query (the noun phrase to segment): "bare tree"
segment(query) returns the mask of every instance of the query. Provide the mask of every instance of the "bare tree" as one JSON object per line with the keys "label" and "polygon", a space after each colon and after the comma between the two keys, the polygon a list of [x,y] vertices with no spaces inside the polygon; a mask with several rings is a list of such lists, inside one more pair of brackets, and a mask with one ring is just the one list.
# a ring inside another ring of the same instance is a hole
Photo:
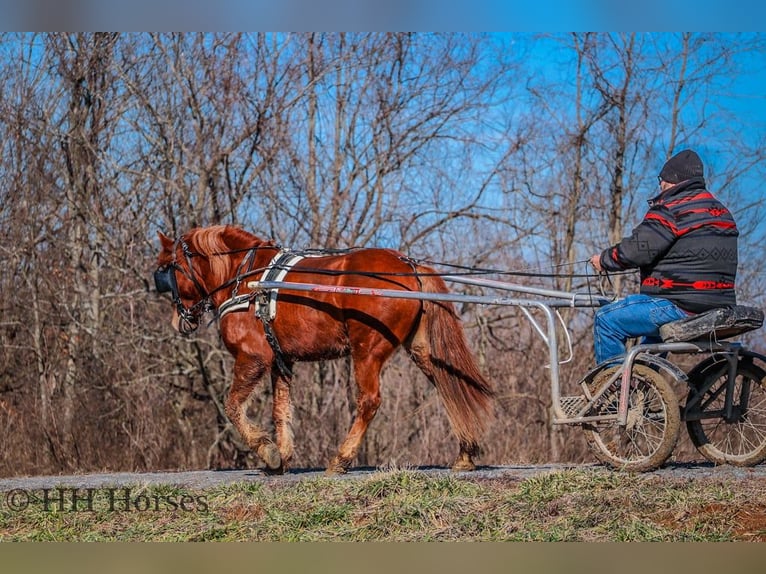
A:
{"label": "bare tree", "polygon": [[[0,424],[8,436],[0,452],[0,472],[5,474],[113,468],[136,469],[242,466],[255,463],[226,418],[221,405],[232,367],[213,324],[187,340],[177,337],[167,324],[168,303],[151,288],[158,230],[177,236],[196,224],[237,223],[289,247],[391,246],[452,272],[452,265],[493,269],[501,279],[571,289],[587,288],[581,261],[640,218],[640,199],[655,194],[655,174],[666,155],[686,145],[704,148],[710,187],[734,208],[742,234],[740,288],[752,301],[762,301],[764,272],[759,258],[764,204],[751,185],[764,175],[763,138],[742,137],[742,119],[719,97],[763,52],[763,35],[587,33],[545,36],[380,33],[221,34],[0,34],[0,206],[2,317],[0,328]],[[484,368],[500,394],[498,423],[486,439],[487,462],[574,460],[587,456],[576,429],[552,429],[544,344],[514,308],[458,307]],[[359,461],[364,464],[445,462],[452,446],[433,391],[405,361],[394,360],[384,374],[384,401]],[[352,413],[349,363],[341,361],[295,367],[297,465],[323,466],[327,446],[344,433]],[[565,385],[574,385],[592,361],[588,312],[569,312],[564,318],[573,334],[574,356],[561,370]],[[270,389],[253,396],[250,415],[267,419]],[[482,292],[465,285],[457,291]]]}

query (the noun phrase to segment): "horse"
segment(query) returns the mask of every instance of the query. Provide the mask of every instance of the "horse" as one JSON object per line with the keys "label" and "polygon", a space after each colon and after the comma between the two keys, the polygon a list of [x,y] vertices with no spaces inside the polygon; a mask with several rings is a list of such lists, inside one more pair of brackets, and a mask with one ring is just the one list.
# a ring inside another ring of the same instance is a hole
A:
{"label": "horse", "polygon": [[[433,270],[394,250],[373,247],[299,254],[287,252],[271,240],[264,240],[237,226],[219,225],[195,228],[175,240],[158,231],[161,247],[154,276],[157,292],[169,292],[173,301],[172,326],[185,336],[197,329],[204,314],[211,311],[216,317],[222,341],[234,359],[232,384],[225,400],[225,412],[250,449],[264,462],[266,472],[276,474],[287,472],[295,451],[291,420],[291,368],[295,362],[329,360],[351,355],[356,386],[356,406],[350,429],[326,469],[327,474],[344,474],[352,465],[368,427],[381,404],[380,371],[398,348],[402,346],[437,391],[460,449],[451,469],[458,471],[476,470],[474,459],[479,453],[479,440],[492,416],[494,391],[481,372],[469,348],[461,324],[451,302],[356,295],[342,292],[298,292],[250,289],[247,279],[265,277],[266,271],[277,272],[279,281],[313,283],[331,286],[448,293],[447,285]],[[276,439],[246,416],[248,400],[260,381],[269,375],[273,390],[272,415]]]}

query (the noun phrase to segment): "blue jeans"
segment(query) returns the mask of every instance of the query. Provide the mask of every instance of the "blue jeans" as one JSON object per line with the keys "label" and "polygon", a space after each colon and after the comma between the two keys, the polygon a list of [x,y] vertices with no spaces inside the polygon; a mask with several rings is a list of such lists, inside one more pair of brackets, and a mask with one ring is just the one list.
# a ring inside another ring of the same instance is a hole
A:
{"label": "blue jeans", "polygon": [[643,343],[660,343],[659,327],[670,322],[690,316],[669,300],[640,294],[635,294],[600,308],[595,314],[594,327],[594,346],[596,362],[600,364],[606,360],[626,353],[626,343],[629,338],[644,337]]}

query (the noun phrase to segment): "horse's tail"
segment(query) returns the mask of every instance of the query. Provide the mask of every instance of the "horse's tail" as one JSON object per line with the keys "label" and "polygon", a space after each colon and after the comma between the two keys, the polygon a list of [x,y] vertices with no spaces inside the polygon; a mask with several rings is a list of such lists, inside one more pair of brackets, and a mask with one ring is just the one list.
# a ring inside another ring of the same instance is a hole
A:
{"label": "horse's tail", "polygon": [[[451,303],[425,300],[419,327],[411,343],[410,350],[413,358],[435,386],[443,402],[452,428],[463,446],[469,452],[478,450],[478,439],[485,432],[488,422],[492,419],[494,391],[481,372],[467,343],[460,320]],[[423,292],[448,292],[446,285],[438,276],[426,273],[420,276]]]}

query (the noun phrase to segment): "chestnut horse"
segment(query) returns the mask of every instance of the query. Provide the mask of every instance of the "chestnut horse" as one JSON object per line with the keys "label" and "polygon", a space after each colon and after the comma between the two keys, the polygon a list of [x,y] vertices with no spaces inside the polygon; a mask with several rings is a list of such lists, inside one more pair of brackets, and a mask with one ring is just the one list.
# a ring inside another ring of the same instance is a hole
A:
{"label": "chestnut horse", "polygon": [[[170,292],[174,303],[173,326],[186,335],[198,327],[202,315],[209,310],[218,316],[221,337],[234,358],[233,379],[224,410],[250,448],[263,460],[268,472],[285,473],[295,450],[291,427],[290,368],[295,361],[329,360],[351,355],[357,388],[356,411],[349,431],[327,469],[327,473],[343,473],[352,465],[365,433],[380,404],[379,378],[382,367],[401,345],[437,390],[460,446],[453,470],[474,470],[479,438],[491,414],[493,391],[478,368],[466,342],[462,327],[451,303],[347,294],[279,291],[273,318],[263,315],[269,301],[247,287],[247,279],[258,280],[281,250],[274,242],[265,241],[235,226],[196,228],[174,241],[159,232],[161,246],[155,278],[158,292]],[[280,267],[288,272],[280,280],[324,285],[446,293],[446,284],[429,268],[418,265],[401,254],[390,249],[364,248],[304,258]],[[248,400],[260,380],[269,374],[273,388],[272,412],[277,444],[273,443],[268,432],[254,424],[246,414]]]}

